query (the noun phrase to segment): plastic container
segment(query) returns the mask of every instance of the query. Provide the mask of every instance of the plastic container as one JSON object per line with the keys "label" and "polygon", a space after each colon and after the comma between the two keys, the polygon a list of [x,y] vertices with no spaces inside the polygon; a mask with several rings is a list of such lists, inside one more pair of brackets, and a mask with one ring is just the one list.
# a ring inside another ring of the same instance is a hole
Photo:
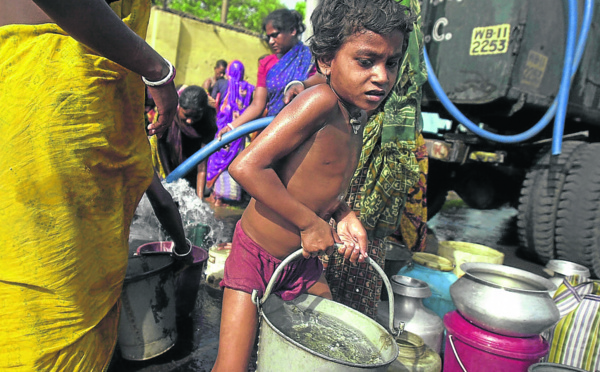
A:
{"label": "plastic container", "polygon": [[206,278],[206,284],[211,288],[220,291],[220,283],[223,278],[224,274],[224,268],[225,262],[231,250],[229,249],[218,249],[218,245],[214,245],[209,249],[208,254],[208,259],[206,268],[205,272]]}
{"label": "plastic container", "polygon": [[447,332],[444,360],[444,372],[461,372],[465,370],[469,372],[527,372],[530,366],[538,362],[549,352],[549,344],[541,336],[525,337],[512,337],[499,335],[485,330],[470,323],[461,316],[456,310],[447,314],[444,318],[444,322]]}
{"label": "plastic container", "polygon": [[483,245],[473,243],[454,241],[440,241],[438,247],[438,255],[452,261],[455,266],[453,272],[459,277],[465,274],[460,268],[460,264],[468,262],[482,262],[499,264],[503,264],[504,258],[504,254],[494,249]]}
{"label": "plastic container", "polygon": [[459,278],[453,273],[454,266],[450,260],[430,253],[419,252],[412,255],[413,262],[399,270],[398,275],[406,276],[421,280],[426,282],[431,290],[432,294],[431,296],[423,300],[423,305],[427,308],[433,311],[442,319],[446,313],[456,309],[450,295],[450,286]]}
{"label": "plastic container", "polygon": [[208,236],[211,231],[211,227],[205,224],[199,223],[192,229],[188,238],[189,238],[193,245],[206,249],[208,249],[209,242],[208,241]]}

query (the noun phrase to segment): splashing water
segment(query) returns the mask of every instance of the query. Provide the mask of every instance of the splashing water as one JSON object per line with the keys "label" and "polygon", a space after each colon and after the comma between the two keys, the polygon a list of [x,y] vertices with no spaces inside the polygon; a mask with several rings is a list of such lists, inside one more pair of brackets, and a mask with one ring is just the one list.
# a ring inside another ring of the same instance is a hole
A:
{"label": "splashing water", "polygon": [[[223,222],[219,221],[215,218],[213,210],[203,201],[197,196],[195,191],[184,178],[171,183],[167,183],[163,179],[162,183],[165,188],[171,195],[176,204],[178,205],[186,236],[191,236],[193,230],[200,223],[209,226],[211,230],[206,239],[213,244],[224,242],[231,238],[226,236]],[[129,240],[130,246],[135,243],[169,240],[166,231],[160,224],[145,193],[136,210],[130,229],[130,233]]]}

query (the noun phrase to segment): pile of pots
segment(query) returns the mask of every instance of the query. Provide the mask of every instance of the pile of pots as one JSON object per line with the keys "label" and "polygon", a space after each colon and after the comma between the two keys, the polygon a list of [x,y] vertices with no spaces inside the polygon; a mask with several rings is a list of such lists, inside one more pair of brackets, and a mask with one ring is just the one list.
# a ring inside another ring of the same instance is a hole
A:
{"label": "pile of pots", "polygon": [[450,288],[450,294],[457,310],[446,314],[444,321],[447,333],[444,363],[444,371],[525,371],[548,353],[549,345],[539,334],[557,323],[560,315],[550,293],[556,290],[556,285],[547,279],[523,270],[502,265],[487,263],[465,263],[460,266],[464,274]]}

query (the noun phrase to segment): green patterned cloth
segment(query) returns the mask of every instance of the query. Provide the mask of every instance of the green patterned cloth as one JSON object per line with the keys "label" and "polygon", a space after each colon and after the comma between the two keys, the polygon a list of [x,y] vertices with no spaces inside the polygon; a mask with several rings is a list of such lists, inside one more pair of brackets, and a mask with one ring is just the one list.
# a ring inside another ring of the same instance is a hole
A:
{"label": "green patterned cloth", "polygon": [[420,26],[421,18],[418,0],[403,0],[402,4],[410,8],[417,17],[413,32],[410,33],[407,51],[400,67],[398,79],[392,92],[385,103],[383,110],[371,117],[364,130],[363,147],[357,170],[354,177],[358,177],[363,167],[368,167],[368,174],[362,192],[362,201],[353,208],[360,211],[360,219],[368,233],[369,239],[386,237],[398,229],[408,190],[419,180],[419,166],[415,155],[416,147],[416,133],[421,132],[420,115],[421,87],[428,80],[423,57],[423,37]]}

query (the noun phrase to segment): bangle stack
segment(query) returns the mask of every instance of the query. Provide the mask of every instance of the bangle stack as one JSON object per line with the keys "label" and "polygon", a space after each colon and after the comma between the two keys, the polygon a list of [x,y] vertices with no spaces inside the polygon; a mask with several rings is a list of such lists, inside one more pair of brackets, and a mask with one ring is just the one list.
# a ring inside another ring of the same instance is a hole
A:
{"label": "bangle stack", "polygon": [[188,252],[187,252],[183,254],[178,254],[176,251],[176,246],[173,246],[172,252],[175,257],[178,258],[184,258],[188,256],[189,256],[192,251],[192,244],[190,240],[186,238],[186,242],[188,247]]}
{"label": "bangle stack", "polygon": [[167,75],[162,79],[154,82],[149,80],[142,76],[142,80],[147,86],[152,87],[160,87],[171,83],[174,79],[176,75],[176,70],[174,66],[167,60],[165,59],[169,67],[169,71]]}
{"label": "bangle stack", "polygon": [[295,84],[301,84],[304,88],[304,83],[302,81],[296,80],[294,80],[290,82],[285,86],[284,93],[283,91],[284,95],[285,95],[290,87]]}

